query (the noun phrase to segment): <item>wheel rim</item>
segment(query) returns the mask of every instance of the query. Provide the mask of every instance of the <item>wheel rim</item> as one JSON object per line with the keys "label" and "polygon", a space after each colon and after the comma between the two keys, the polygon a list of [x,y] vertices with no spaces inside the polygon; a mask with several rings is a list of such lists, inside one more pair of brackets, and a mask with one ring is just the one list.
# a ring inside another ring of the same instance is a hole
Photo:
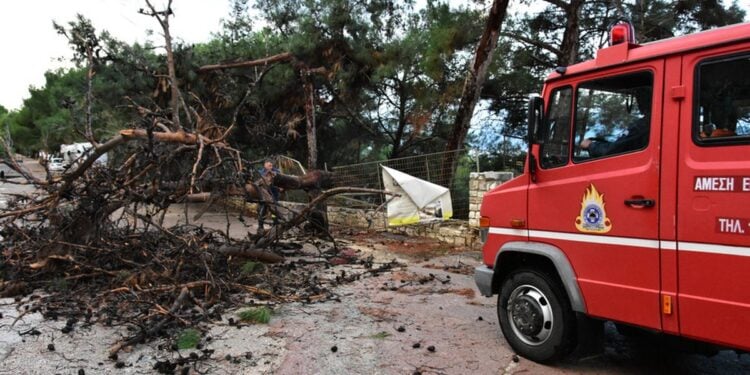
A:
{"label": "wheel rim", "polygon": [[531,285],[522,285],[514,289],[509,298],[507,306],[507,313],[509,322],[514,334],[524,343],[531,346],[536,346],[541,345],[548,340],[551,335],[554,325],[552,307],[547,297],[537,288]]}

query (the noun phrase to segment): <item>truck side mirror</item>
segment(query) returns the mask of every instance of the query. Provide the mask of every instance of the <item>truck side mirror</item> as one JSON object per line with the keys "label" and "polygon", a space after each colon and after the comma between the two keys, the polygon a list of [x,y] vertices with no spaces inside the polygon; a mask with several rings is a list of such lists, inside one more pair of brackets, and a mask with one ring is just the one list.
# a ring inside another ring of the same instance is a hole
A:
{"label": "truck side mirror", "polygon": [[543,139],[540,135],[542,128],[544,112],[544,101],[542,97],[534,95],[529,98],[528,121],[528,145],[530,150],[531,145],[535,143],[542,143]]}
{"label": "truck side mirror", "polygon": [[532,145],[536,143],[542,144],[544,139],[543,131],[544,101],[542,97],[534,95],[529,98],[528,121],[528,137],[527,135],[528,149],[527,153],[528,158],[530,178],[532,182],[536,182],[536,160],[532,152]]}

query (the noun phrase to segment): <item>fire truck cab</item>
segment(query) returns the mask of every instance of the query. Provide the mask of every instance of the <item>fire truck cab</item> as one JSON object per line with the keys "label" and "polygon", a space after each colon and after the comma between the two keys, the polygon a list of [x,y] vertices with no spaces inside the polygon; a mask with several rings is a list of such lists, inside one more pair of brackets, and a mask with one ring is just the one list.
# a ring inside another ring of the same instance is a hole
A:
{"label": "fire truck cab", "polygon": [[750,24],[741,24],[642,45],[635,44],[631,25],[623,23],[612,27],[609,46],[599,50],[595,59],[555,70],[546,79],[542,95],[529,100],[529,152],[523,174],[483,195],[480,221],[484,264],[475,270],[475,282],[484,296],[498,295],[497,311],[502,332],[514,351],[534,361],[547,362],[566,356],[573,349],[582,330],[581,318],[609,321],[741,350],[750,350]]}

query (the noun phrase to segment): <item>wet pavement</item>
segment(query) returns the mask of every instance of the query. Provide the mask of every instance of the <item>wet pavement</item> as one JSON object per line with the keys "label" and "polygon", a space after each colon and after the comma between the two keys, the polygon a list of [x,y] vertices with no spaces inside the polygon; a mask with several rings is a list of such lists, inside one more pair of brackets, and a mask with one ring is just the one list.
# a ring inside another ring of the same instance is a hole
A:
{"label": "wet pavement", "polygon": [[[619,335],[610,323],[606,329],[606,347],[603,354],[592,358],[562,362],[553,367],[540,365],[514,355],[500,333],[495,312],[495,300],[479,296],[469,275],[442,270],[466,270],[470,262],[479,261],[477,252],[417,261],[406,259],[408,266],[335,288],[338,300],[312,304],[294,303],[272,306],[274,313],[269,324],[244,326],[240,329],[227,323],[233,312],[226,313],[222,321],[213,323],[202,336],[202,349],[214,350],[210,360],[198,361],[189,373],[244,374],[512,374],[520,373],[539,374],[703,374],[708,373],[745,374],[750,372],[750,356],[727,351],[713,357],[685,354],[649,343]],[[62,333],[63,321],[42,321],[40,314],[27,314],[11,327],[19,312],[13,300],[0,301],[0,374],[29,374],[74,373],[83,368],[86,374],[122,373],[127,374],[155,373],[153,366],[159,361],[187,358],[196,350],[171,351],[167,341],[159,340],[121,352],[117,361],[107,358],[107,349],[128,332],[120,327],[82,326],[71,333]],[[323,277],[360,271],[359,266],[343,265],[330,268]],[[375,260],[385,262],[390,254],[379,253]],[[115,368],[119,360],[124,368]],[[47,348],[54,343],[54,353]],[[363,253],[371,250],[360,248]]]}
{"label": "wet pavement", "polygon": [[[364,234],[353,232],[339,237],[343,245],[363,257],[372,255],[376,263],[385,263],[395,258],[406,266],[334,288],[339,299],[321,303],[272,305],[274,313],[269,324],[236,327],[228,322],[235,312],[229,311],[200,335],[202,350],[212,350],[211,359],[190,362],[191,353],[202,354],[198,349],[173,351],[169,341],[159,340],[121,352],[116,360],[108,358],[108,347],[130,333],[123,327],[86,326],[78,324],[72,332],[63,333],[64,321],[43,320],[38,313],[25,314],[14,323],[23,312],[27,299],[18,304],[11,299],[0,299],[0,374],[75,374],[82,370],[87,374],[133,374],[156,373],[155,365],[159,362],[185,360],[190,374],[498,374],[750,374],[750,355],[724,351],[713,357],[684,353],[662,346],[659,341],[624,337],[616,331],[611,323],[606,325],[605,348],[601,355],[581,360],[568,360],[552,366],[540,365],[514,355],[502,336],[497,321],[494,299],[480,296],[471,277],[471,269],[481,261],[479,252],[467,252],[422,240],[388,234]],[[226,213],[209,211],[202,216],[199,223],[226,230]],[[344,264],[325,270],[321,276],[327,278],[361,272],[361,266]],[[256,229],[251,219],[244,224],[237,221],[236,215],[230,215],[232,235],[238,237]],[[184,206],[174,206],[167,215],[168,224],[184,221]],[[188,206],[191,218],[201,206]],[[174,369],[179,373],[183,366]]]}
{"label": "wet pavement", "polygon": [[[0,164],[0,172],[1,170],[6,178],[6,181],[0,180],[0,209],[7,207],[8,200],[15,194],[31,194],[36,189],[31,185],[17,184],[13,182],[22,182],[22,180],[17,172],[12,170],[4,164]],[[23,157],[22,160],[21,166],[28,169],[32,173],[37,176],[43,177],[45,173],[44,167],[42,166],[36,161],[32,159]]]}

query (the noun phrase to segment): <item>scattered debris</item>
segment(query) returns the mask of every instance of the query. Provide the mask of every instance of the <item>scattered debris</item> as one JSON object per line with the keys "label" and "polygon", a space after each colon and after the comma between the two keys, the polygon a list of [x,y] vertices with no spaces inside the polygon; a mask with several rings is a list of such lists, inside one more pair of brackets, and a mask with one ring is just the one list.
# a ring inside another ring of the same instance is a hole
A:
{"label": "scattered debris", "polygon": [[154,364],[153,369],[157,371],[158,373],[163,374],[174,374],[175,370],[177,366],[177,363],[172,363],[168,360],[164,360],[166,361],[158,361]]}
{"label": "scattered debris", "polygon": [[433,269],[437,269],[456,274],[467,275],[474,275],[474,265],[465,263],[459,260],[456,264],[452,265],[437,264],[433,263],[424,264],[423,267]]}
{"label": "scattered debris", "polygon": [[[182,94],[176,84],[171,91],[170,109],[126,99],[138,121],[132,121],[133,128],[120,130],[107,140],[97,139],[89,125],[83,134],[92,146],[61,175],[36,175],[12,158],[0,160],[21,176],[21,183],[35,187],[34,192],[10,199],[0,213],[0,297],[20,297],[41,289],[45,294],[29,302],[22,314],[40,311],[46,319],[75,318],[60,330],[65,334],[73,332],[79,319],[88,325],[124,326],[130,334],[110,347],[110,353],[160,337],[175,337],[178,332],[222,319],[222,313],[243,304],[241,296],[250,295],[259,300],[276,303],[295,301],[313,303],[336,298],[330,286],[391,270],[393,263],[374,267],[371,259],[359,259],[359,254],[345,249],[340,251],[325,223],[318,220],[327,199],[342,193],[389,193],[373,189],[333,186],[331,172],[310,169],[302,176],[257,173],[253,161],[245,160],[230,137],[237,128],[238,113],[248,95],[237,103],[237,111],[221,125],[200,97]],[[235,213],[229,209],[233,201],[262,203],[278,221],[269,229],[239,239],[230,237],[229,231],[188,224],[212,207],[222,208],[227,217]],[[279,205],[271,192],[274,188],[307,192],[310,202],[296,211]],[[319,263],[287,258],[285,251],[310,241],[315,236],[327,239],[325,247],[316,239],[317,253],[302,254],[298,257],[316,258]],[[358,265],[365,269],[332,282],[318,277],[322,270],[336,264]],[[166,226],[164,219],[170,207],[184,207],[184,225]],[[0,151],[12,151],[10,139],[1,138]],[[143,14],[158,17],[172,14],[152,10]],[[190,203],[204,203],[196,212],[189,213]],[[107,154],[109,161],[105,166],[95,161]],[[169,65],[170,80],[177,83],[173,66]],[[267,321],[270,314],[263,312],[257,322]],[[22,334],[39,335],[35,329]],[[177,349],[186,344],[178,338]],[[190,348],[199,345],[191,340]]]}

